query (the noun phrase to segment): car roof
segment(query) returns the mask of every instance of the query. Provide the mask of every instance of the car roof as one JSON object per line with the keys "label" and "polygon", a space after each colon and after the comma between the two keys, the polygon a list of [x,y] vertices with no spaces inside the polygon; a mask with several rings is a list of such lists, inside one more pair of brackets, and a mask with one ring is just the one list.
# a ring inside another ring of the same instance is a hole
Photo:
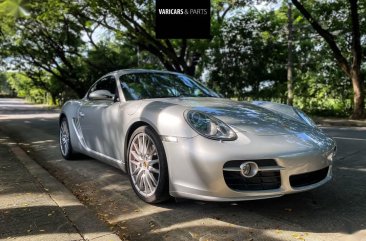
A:
{"label": "car roof", "polygon": [[112,75],[120,75],[136,73],[158,73],[173,74],[178,75],[183,73],[170,71],[162,70],[144,69],[120,69],[122,70],[118,70],[111,72],[108,73],[99,78],[100,79],[101,79],[107,76]]}
{"label": "car roof", "polygon": [[176,74],[182,74],[182,73],[170,71],[160,70],[144,69],[121,69],[123,70],[118,70],[114,72],[117,74],[121,74],[121,75],[125,74],[138,73],[159,73]]}

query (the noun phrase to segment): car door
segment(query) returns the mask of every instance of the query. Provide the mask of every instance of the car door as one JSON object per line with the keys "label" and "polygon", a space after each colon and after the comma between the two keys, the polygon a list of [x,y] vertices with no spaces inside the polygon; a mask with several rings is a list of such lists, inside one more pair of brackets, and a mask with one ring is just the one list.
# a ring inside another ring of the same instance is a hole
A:
{"label": "car door", "polygon": [[[88,93],[85,101],[79,110],[79,121],[85,144],[89,150],[88,151],[103,157],[104,155],[115,160],[118,155],[117,150],[114,149],[115,144],[114,142],[116,134],[113,127],[118,124],[119,118],[119,98],[116,84],[116,80],[114,76],[110,75],[102,78],[94,84]],[[98,99],[92,98],[93,92],[100,93],[110,93],[110,98],[107,97]]]}

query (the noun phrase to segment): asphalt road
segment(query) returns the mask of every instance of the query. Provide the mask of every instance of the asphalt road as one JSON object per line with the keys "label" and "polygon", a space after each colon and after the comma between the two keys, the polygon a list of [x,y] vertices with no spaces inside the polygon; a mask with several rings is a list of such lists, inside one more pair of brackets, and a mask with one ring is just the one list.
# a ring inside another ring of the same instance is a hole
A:
{"label": "asphalt road", "polygon": [[334,180],[315,190],[273,199],[232,203],[202,202],[184,200],[156,206],[145,204],[136,197],[131,188],[126,175],[117,169],[91,159],[72,161],[64,161],[59,154],[58,135],[57,110],[52,111],[40,106],[30,105],[19,99],[0,99],[0,131],[17,141],[28,154],[57,178],[91,209],[98,213],[99,217],[111,226],[122,238],[130,240],[288,240],[366,240],[366,128],[356,127],[328,127],[323,129],[336,139],[338,146],[338,154],[334,163]]}

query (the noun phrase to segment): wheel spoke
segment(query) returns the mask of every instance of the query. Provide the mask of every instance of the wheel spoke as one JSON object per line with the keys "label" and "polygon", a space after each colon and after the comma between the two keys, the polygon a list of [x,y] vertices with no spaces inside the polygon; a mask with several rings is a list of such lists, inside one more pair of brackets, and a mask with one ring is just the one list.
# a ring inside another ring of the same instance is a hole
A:
{"label": "wheel spoke", "polygon": [[149,167],[149,171],[154,173],[159,174],[160,173],[159,170],[151,166]]}
{"label": "wheel spoke", "polygon": [[145,134],[143,134],[142,137],[142,154],[145,155],[146,153],[146,139],[145,141],[146,137],[145,139]]}
{"label": "wheel spoke", "polygon": [[157,182],[154,176],[149,172],[147,172],[148,179],[150,180],[155,187],[157,186]]}
{"label": "wheel spoke", "polygon": [[63,123],[63,126],[64,134],[68,134],[68,130],[67,125],[65,120]]}
{"label": "wheel spoke", "polygon": [[135,150],[135,151],[139,156],[140,154],[140,152],[138,146],[137,148],[135,141],[132,145]]}
{"label": "wheel spoke", "polygon": [[151,149],[149,153],[147,153],[151,156],[154,156],[152,155],[156,154],[156,149],[155,145],[152,144],[151,147]]}
{"label": "wheel spoke", "polygon": [[143,175],[143,182],[145,189],[144,188],[145,194],[148,194],[148,187],[149,189],[148,185],[146,175]]}
{"label": "wheel spoke", "polygon": [[68,146],[66,144],[64,147],[65,155],[68,153]]}
{"label": "wheel spoke", "polygon": [[140,161],[141,158],[140,157],[135,151],[130,151],[130,152],[134,158],[136,160]]}
{"label": "wheel spoke", "polygon": [[147,148],[146,153],[147,156],[151,156],[151,153],[155,150],[151,150],[154,149],[154,144],[152,140],[150,139],[148,139],[148,144]]}
{"label": "wheel spoke", "polygon": [[142,176],[143,172],[141,168],[136,176],[136,183],[141,191],[142,188]]}
{"label": "wheel spoke", "polygon": [[132,175],[136,175],[141,169],[142,168],[138,166],[133,172]]}
{"label": "wheel spoke", "polygon": [[130,160],[130,162],[136,166],[140,166],[140,162],[134,160]]}
{"label": "wheel spoke", "polygon": [[68,152],[68,148],[69,150],[68,143],[65,143],[64,146],[65,152],[65,156]]}
{"label": "wheel spoke", "polygon": [[153,193],[154,188],[153,183],[152,185],[151,180],[149,176],[148,172],[144,173],[148,175],[145,175],[146,182],[148,187],[151,193],[152,191]]}
{"label": "wheel spoke", "polygon": [[142,145],[140,136],[137,136],[137,141],[138,141],[137,145],[138,145],[139,154],[142,154],[142,149],[141,151]]}
{"label": "wheel spoke", "polygon": [[159,159],[154,159],[149,161],[148,160],[149,166],[153,166],[154,164],[159,163]]}

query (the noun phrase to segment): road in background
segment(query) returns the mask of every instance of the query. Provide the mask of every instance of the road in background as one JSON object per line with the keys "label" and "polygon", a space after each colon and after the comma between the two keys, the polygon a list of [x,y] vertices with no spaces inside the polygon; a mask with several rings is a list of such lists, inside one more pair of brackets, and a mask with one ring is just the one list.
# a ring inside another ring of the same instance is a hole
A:
{"label": "road in background", "polygon": [[334,179],[329,183],[317,189],[304,193],[294,194],[272,199],[231,203],[203,202],[184,200],[154,206],[146,204],[138,199],[131,188],[127,176],[117,169],[91,159],[68,161],[62,159],[59,152],[58,139],[58,114],[56,110],[51,111],[44,107],[30,105],[19,99],[0,99],[0,131],[8,135],[15,140],[41,165],[62,182],[85,204],[93,210],[123,238],[131,240],[159,240],[163,238],[167,240],[283,240],[366,240],[366,128],[358,127],[327,127],[323,130],[334,137],[338,145],[338,152],[334,165]]}

